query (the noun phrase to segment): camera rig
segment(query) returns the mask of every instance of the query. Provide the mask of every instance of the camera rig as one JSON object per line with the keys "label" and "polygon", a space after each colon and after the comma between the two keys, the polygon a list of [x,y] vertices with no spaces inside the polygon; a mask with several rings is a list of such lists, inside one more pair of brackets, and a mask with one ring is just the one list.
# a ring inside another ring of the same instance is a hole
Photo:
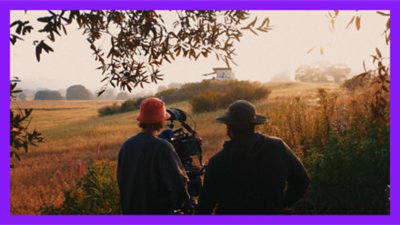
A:
{"label": "camera rig", "polygon": [[[171,115],[169,119],[168,129],[161,132],[160,137],[165,139],[172,143],[184,167],[188,177],[189,178],[188,189],[190,196],[190,202],[188,202],[184,209],[180,210],[182,212],[176,212],[179,213],[192,214],[197,204],[197,199],[201,190],[201,177],[204,173],[206,165],[203,164],[202,157],[202,141],[195,130],[186,123],[187,117],[183,110],[176,108],[170,108],[166,111]],[[175,125],[175,121],[179,122],[180,127],[174,130]],[[198,164],[196,165],[194,158],[197,158]]]}

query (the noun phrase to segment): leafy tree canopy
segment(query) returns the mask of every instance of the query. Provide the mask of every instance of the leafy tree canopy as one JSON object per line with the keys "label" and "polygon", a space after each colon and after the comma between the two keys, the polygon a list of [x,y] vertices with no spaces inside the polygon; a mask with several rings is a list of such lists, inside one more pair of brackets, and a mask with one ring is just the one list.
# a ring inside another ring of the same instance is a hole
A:
{"label": "leafy tree canopy", "polygon": [[66,99],[69,100],[88,100],[93,99],[92,93],[82,85],[71,85],[66,91]]}
{"label": "leafy tree canopy", "polygon": [[[101,95],[106,89],[108,84],[130,92],[134,88],[152,82],[157,83],[163,76],[159,69],[163,63],[172,61],[179,56],[194,60],[214,54],[218,60],[223,60],[229,68],[235,54],[234,44],[240,41],[244,30],[257,34],[259,32],[267,32],[271,29],[268,17],[261,20],[253,19],[246,26],[242,25],[245,20],[249,19],[249,12],[240,10],[219,11],[215,10],[200,11],[194,10],[181,10],[169,12],[175,14],[175,19],[171,24],[167,24],[164,20],[161,12],[152,10],[146,11],[135,10],[123,11],[106,10],[102,11],[82,11],[48,11],[47,15],[36,19],[44,25],[40,27],[33,27],[29,21],[16,20],[11,23],[11,33],[10,40],[12,44],[16,44],[18,40],[23,40],[23,36],[27,35],[34,31],[46,34],[44,39],[34,41],[36,58],[40,61],[42,52],[51,53],[53,49],[48,42],[56,42],[56,36],[67,35],[66,27],[75,24],[81,29],[96,60],[99,64],[98,68],[102,73],[105,84],[97,94]],[[105,36],[111,44],[111,48],[103,49],[99,40]]]}
{"label": "leafy tree canopy", "polygon": [[37,92],[36,93],[34,97],[35,100],[63,100],[63,98],[59,92],[57,91],[46,90],[42,90]]}

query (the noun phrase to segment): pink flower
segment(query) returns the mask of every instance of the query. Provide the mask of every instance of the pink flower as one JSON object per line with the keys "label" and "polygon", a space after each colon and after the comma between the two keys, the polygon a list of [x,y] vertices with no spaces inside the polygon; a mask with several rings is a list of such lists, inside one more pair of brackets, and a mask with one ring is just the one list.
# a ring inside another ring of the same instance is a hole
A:
{"label": "pink flower", "polygon": [[83,176],[85,174],[86,170],[86,166],[84,161],[78,160],[77,162],[77,166],[78,174],[79,176]]}
{"label": "pink flower", "polygon": [[66,162],[67,170],[70,171],[72,167],[72,160],[68,159]]}
{"label": "pink flower", "polygon": [[79,160],[77,162],[77,171],[80,176],[83,171],[82,170],[82,162],[83,161]]}
{"label": "pink flower", "polygon": [[100,154],[100,143],[98,143],[97,146],[96,152],[96,156],[99,160]]}

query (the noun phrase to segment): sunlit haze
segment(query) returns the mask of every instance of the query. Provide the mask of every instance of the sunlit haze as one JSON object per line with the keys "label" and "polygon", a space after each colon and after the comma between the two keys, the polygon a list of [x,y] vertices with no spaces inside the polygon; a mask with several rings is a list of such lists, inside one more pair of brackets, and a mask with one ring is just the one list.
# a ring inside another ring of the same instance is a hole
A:
{"label": "sunlit haze", "polygon": [[[329,30],[328,11],[251,11],[251,18],[257,16],[260,20],[268,16],[274,29],[267,33],[261,33],[257,36],[250,32],[244,31],[244,37],[236,46],[237,57],[233,59],[238,65],[231,66],[238,80],[252,80],[266,82],[280,74],[289,74],[292,78],[297,67],[303,64],[309,64],[321,62],[340,63],[347,64],[352,70],[351,74],[356,74],[363,71],[363,60],[368,67],[372,68],[370,55],[374,53],[376,47],[380,48],[383,55],[389,56],[389,46],[385,45],[383,33],[387,18],[379,15],[374,11],[341,11],[336,21],[336,30]],[[57,90],[65,89],[74,84],[82,84],[93,91],[98,90],[103,84],[99,82],[103,78],[100,71],[95,69],[100,65],[95,61],[86,39],[82,34],[82,31],[70,25],[67,36],[57,37],[55,43],[49,43],[55,51],[50,54],[43,54],[41,62],[36,61],[34,51],[33,40],[45,38],[34,32],[11,48],[11,76],[17,76],[22,80],[21,87],[30,89],[45,88]],[[159,85],[167,85],[171,83],[183,83],[200,81],[205,78],[202,74],[213,72],[212,67],[225,67],[224,62],[216,59],[213,54],[207,58],[196,61],[179,58],[170,64],[164,64],[161,68],[161,72],[165,75],[164,80],[156,84],[147,85],[144,89],[155,91]],[[12,11],[11,19],[29,20],[37,25],[36,18],[48,12],[34,11],[28,11],[25,15],[24,11]],[[361,29],[357,31],[354,24],[345,30],[347,24],[353,15],[361,15]],[[317,48],[308,54],[306,53],[313,47]],[[134,93],[144,91],[139,87]],[[319,54],[322,46],[325,54]]]}

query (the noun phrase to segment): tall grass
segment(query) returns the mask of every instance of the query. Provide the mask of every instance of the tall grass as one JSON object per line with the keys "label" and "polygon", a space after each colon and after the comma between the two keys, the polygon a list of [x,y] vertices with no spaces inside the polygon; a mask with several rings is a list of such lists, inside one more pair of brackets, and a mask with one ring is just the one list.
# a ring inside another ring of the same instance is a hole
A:
{"label": "tall grass", "polygon": [[[296,213],[343,214],[383,214],[388,213],[389,171],[389,151],[390,147],[389,132],[389,115],[377,120],[374,101],[376,90],[364,86],[362,90],[351,91],[341,90],[331,93],[321,89],[316,96],[307,98],[297,97],[280,99],[266,112],[271,122],[264,126],[264,132],[283,138],[303,160],[311,175],[312,181],[309,191],[305,199],[297,205]],[[382,111],[389,111],[388,105],[378,109]],[[384,98],[389,99],[388,92]]]}
{"label": "tall grass", "polygon": [[116,162],[99,161],[95,161],[92,166],[88,169],[87,173],[82,177],[74,187],[64,192],[65,199],[62,205],[60,206],[51,205],[43,206],[40,210],[42,214],[60,214],[67,215],[76,214],[80,215],[91,214],[120,214],[119,192],[117,184],[116,171]]}

